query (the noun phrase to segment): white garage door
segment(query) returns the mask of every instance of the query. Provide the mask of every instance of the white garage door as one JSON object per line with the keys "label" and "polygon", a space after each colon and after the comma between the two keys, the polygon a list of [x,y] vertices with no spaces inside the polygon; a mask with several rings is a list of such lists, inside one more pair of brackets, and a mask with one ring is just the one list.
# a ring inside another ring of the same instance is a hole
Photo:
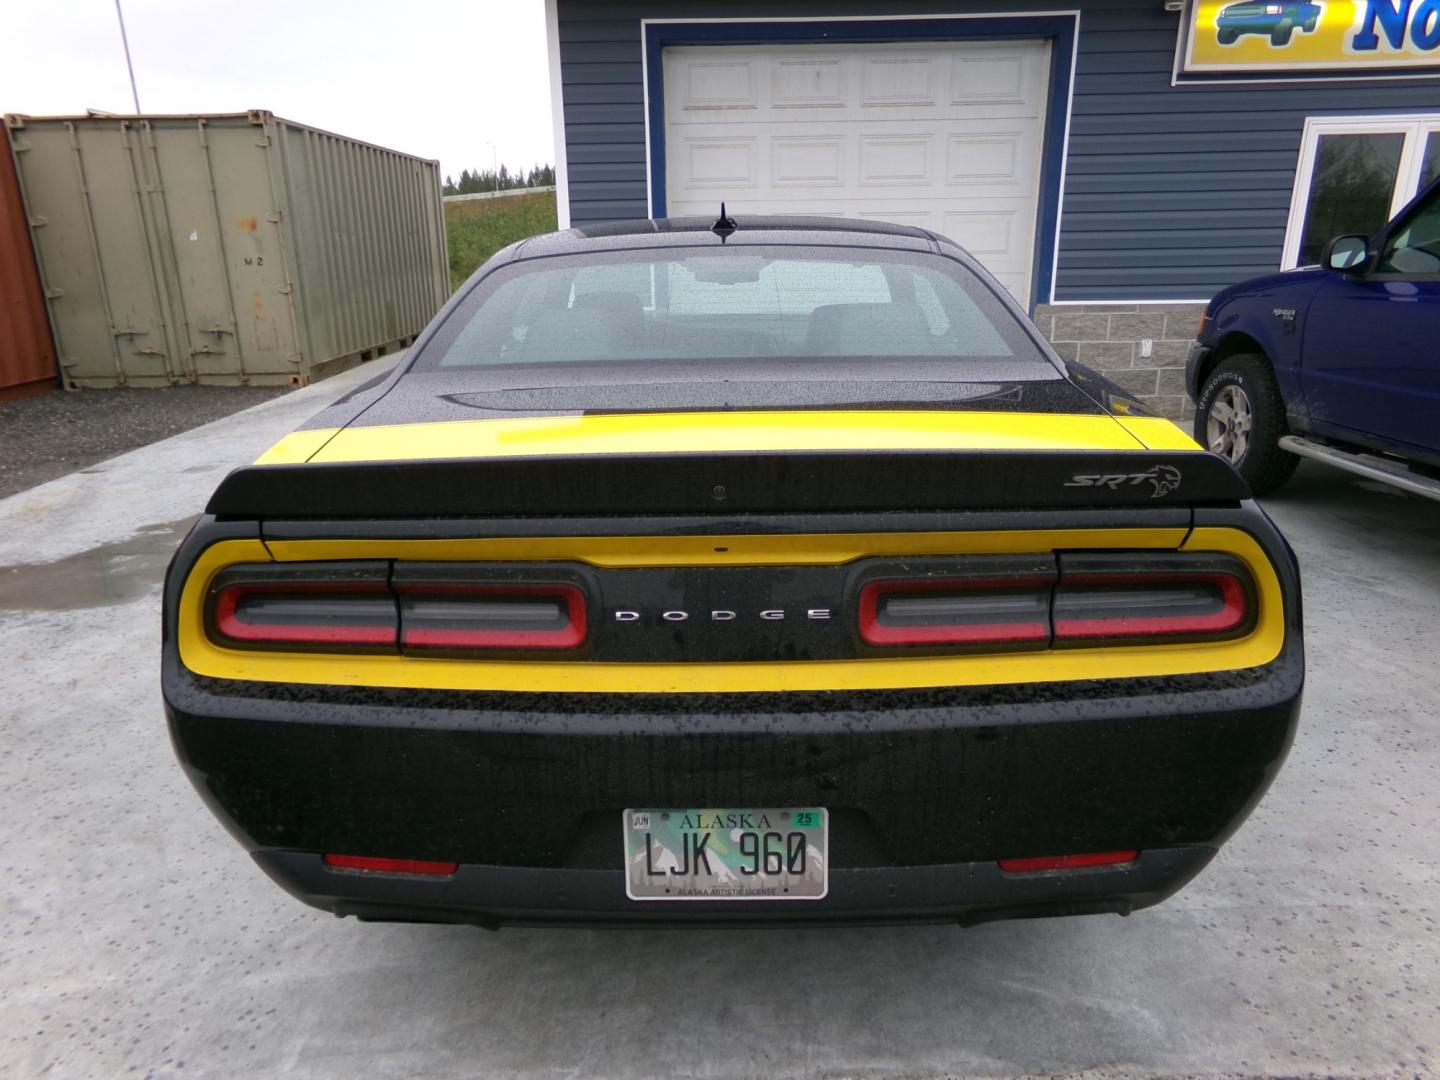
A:
{"label": "white garage door", "polygon": [[1029,302],[1048,69],[1048,43],[1027,41],[926,44],[683,47],[664,50],[664,74],[667,215],[715,214],[723,199],[732,213],[790,213],[860,217],[921,226],[953,238],[977,256],[1022,303]]}

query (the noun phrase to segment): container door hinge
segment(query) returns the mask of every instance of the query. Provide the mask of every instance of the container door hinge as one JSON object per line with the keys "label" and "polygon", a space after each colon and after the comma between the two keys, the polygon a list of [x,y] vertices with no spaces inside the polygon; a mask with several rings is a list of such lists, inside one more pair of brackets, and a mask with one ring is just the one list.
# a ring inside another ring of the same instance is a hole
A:
{"label": "container door hinge", "polygon": [[277,288],[277,293],[285,295],[289,295],[293,293],[293,283],[288,283],[285,285]]}
{"label": "container door hinge", "polygon": [[199,332],[218,336],[230,334],[232,335],[235,333],[234,329],[220,326],[216,326],[208,328],[202,328]]}
{"label": "container door hinge", "polygon": [[190,350],[189,354],[191,357],[202,356],[224,355],[224,350],[213,348],[207,345],[199,348]]}
{"label": "container door hinge", "polygon": [[64,289],[57,287],[49,287],[45,289],[45,294],[48,299],[58,299],[64,297],[65,293]]}
{"label": "container door hinge", "polygon": [[267,222],[279,224],[282,220],[282,215],[280,211],[276,211],[266,215],[266,220]]}
{"label": "container door hinge", "polygon": [[164,357],[166,354],[161,350],[153,348],[135,349],[135,355],[140,356]]}
{"label": "container door hinge", "polygon": [[50,223],[48,217],[36,215],[29,218],[29,224],[32,229],[37,229],[45,227]]}

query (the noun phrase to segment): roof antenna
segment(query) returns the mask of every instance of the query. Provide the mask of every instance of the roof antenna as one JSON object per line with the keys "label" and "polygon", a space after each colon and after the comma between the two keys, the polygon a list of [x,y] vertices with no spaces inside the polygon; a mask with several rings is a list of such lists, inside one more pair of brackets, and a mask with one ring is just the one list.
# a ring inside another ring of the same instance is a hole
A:
{"label": "roof antenna", "polygon": [[721,238],[722,244],[737,230],[736,222],[727,215],[725,204],[722,200],[720,211],[720,216],[711,228],[712,232]]}

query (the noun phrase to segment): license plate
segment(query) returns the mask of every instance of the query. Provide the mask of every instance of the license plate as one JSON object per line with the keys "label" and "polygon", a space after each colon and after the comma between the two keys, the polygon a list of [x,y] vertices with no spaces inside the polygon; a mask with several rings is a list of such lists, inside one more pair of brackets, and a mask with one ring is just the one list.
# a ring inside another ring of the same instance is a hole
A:
{"label": "license plate", "polygon": [[623,818],[628,898],[639,901],[745,901],[818,900],[828,893],[828,812],[823,808],[785,809],[626,809]]}

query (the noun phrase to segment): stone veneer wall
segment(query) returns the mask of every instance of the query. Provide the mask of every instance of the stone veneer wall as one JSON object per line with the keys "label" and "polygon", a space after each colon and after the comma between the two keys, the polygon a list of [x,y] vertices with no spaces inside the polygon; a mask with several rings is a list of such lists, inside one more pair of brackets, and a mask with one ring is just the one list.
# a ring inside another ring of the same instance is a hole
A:
{"label": "stone veneer wall", "polygon": [[[1160,303],[1152,304],[1122,304],[1038,305],[1034,320],[1062,358],[1077,361],[1099,371],[1153,409],[1188,429],[1195,410],[1185,393],[1184,367],[1190,342],[1194,339],[1204,304]],[[1147,339],[1150,343],[1148,356],[1142,355]]]}

